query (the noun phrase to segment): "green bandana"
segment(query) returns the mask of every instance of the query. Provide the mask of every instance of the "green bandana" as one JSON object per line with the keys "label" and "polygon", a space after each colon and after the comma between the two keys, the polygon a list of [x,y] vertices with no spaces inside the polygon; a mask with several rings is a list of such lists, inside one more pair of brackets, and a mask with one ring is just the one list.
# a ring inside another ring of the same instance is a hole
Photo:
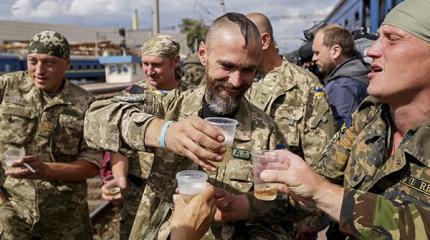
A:
{"label": "green bandana", "polygon": [[161,57],[174,58],[179,53],[180,47],[178,43],[171,36],[167,35],[158,35],[154,37],[145,42],[142,47],[142,55],[163,56]]}
{"label": "green bandana", "polygon": [[69,44],[66,38],[59,33],[54,31],[44,31],[35,35],[34,35],[28,46],[29,53],[39,53],[46,54],[54,56],[68,60],[70,55],[70,51]]}
{"label": "green bandana", "polygon": [[430,43],[430,0],[406,0],[398,5],[389,12],[384,21],[381,25],[390,25],[401,29],[406,31],[423,40]]}

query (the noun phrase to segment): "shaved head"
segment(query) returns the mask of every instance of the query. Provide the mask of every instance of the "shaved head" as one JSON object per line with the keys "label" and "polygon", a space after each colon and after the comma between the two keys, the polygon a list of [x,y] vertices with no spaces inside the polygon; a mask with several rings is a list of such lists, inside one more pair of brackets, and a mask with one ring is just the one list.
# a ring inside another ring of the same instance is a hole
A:
{"label": "shaved head", "polygon": [[253,22],[248,19],[245,15],[238,13],[231,12],[233,13],[227,13],[219,17],[210,25],[206,36],[205,43],[208,48],[210,48],[211,43],[213,40],[218,39],[224,35],[231,33],[237,34],[237,30],[241,30],[240,31],[245,41],[245,48],[250,40],[257,43],[257,44],[261,44],[261,39],[260,34],[258,29]]}
{"label": "shaved head", "polygon": [[258,13],[251,13],[246,16],[257,26],[258,29],[261,34],[266,33],[270,34],[273,40],[273,29],[270,20],[264,14]]}

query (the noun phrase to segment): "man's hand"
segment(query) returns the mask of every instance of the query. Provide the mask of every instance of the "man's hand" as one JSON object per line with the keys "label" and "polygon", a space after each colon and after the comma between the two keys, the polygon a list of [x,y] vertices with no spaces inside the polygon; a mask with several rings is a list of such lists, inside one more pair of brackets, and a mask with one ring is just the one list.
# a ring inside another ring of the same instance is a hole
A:
{"label": "man's hand", "polygon": [[212,186],[208,186],[205,191],[193,198],[189,203],[185,203],[183,198],[180,195],[174,194],[174,201],[175,205],[172,217],[171,225],[171,240],[189,240],[200,239],[207,231],[212,221],[215,210],[214,202],[215,192],[214,188]]}
{"label": "man's hand", "polygon": [[231,222],[249,219],[249,203],[246,194],[235,195],[224,190],[219,188],[216,189],[215,202],[217,209],[214,218],[214,222]]}
{"label": "man's hand", "polygon": [[5,174],[9,176],[14,178],[29,179],[44,179],[45,177],[46,168],[46,164],[42,161],[37,156],[29,155],[31,156],[26,156],[20,160],[16,162],[14,162],[12,166],[14,168],[6,171]]}
{"label": "man's hand", "polygon": [[260,177],[264,182],[281,183],[278,187],[278,190],[287,193],[300,203],[308,207],[316,207],[324,211],[334,219],[337,220],[339,219],[343,196],[343,189],[336,185],[330,183],[314,171],[311,167],[307,165],[305,161],[298,156],[288,151],[280,150],[279,155],[284,158],[282,163],[275,164],[277,170],[265,170],[261,172]]}
{"label": "man's hand", "polygon": [[[126,178],[124,177],[116,177],[110,181],[105,182],[101,188],[102,193],[102,197],[104,200],[111,201],[113,205],[118,205],[123,202],[122,201],[124,197],[123,194],[126,188]],[[111,189],[115,187],[118,187],[122,190],[117,194],[113,195],[112,196],[110,188]]]}
{"label": "man's hand", "polygon": [[224,153],[226,149],[224,145],[223,146],[224,137],[220,131],[215,127],[197,116],[193,116],[174,123],[167,129],[165,141],[168,149],[180,155],[187,157],[206,169],[214,172],[216,169],[215,165],[209,161],[222,161]]}

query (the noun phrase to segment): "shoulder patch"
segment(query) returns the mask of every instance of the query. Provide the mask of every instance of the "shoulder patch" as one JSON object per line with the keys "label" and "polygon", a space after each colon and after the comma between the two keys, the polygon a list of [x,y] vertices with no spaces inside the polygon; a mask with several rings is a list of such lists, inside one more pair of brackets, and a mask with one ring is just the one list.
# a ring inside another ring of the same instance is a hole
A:
{"label": "shoulder patch", "polygon": [[320,87],[315,87],[314,93],[315,91],[315,96],[319,97],[323,97],[325,95],[323,89]]}

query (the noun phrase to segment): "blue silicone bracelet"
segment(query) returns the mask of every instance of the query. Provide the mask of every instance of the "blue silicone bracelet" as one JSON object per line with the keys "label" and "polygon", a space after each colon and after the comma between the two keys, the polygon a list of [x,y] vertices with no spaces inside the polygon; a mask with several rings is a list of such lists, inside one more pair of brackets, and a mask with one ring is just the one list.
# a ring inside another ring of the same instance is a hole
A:
{"label": "blue silicone bracelet", "polygon": [[174,121],[168,121],[164,123],[162,128],[161,131],[160,136],[160,140],[159,145],[160,143],[160,148],[166,148],[165,141],[165,137],[167,129]]}

